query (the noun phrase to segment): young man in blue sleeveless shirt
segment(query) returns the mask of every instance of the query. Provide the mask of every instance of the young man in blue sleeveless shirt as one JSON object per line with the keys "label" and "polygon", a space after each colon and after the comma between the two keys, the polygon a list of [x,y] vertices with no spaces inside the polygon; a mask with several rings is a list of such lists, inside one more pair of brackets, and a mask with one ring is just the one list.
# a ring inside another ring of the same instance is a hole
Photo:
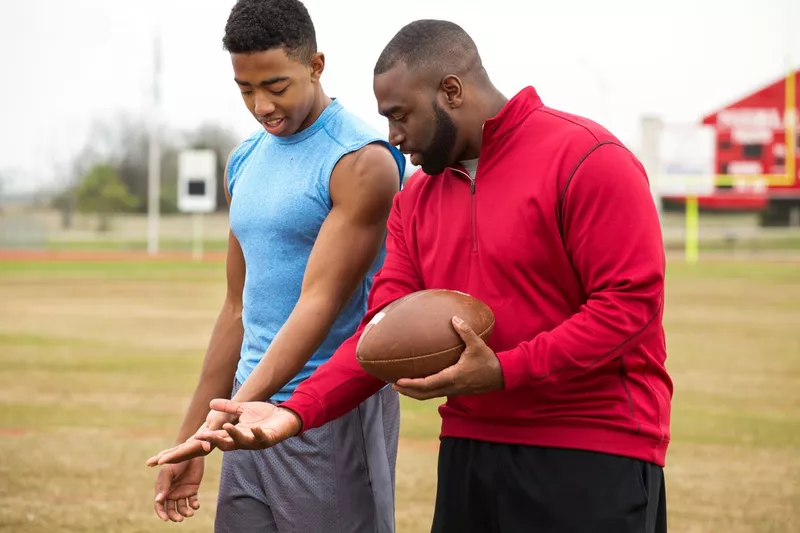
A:
{"label": "young man in blue sleeveless shirt", "polygon": [[[237,417],[209,411],[209,400],[225,395],[239,401],[266,400],[282,402],[354,332],[366,311],[372,277],[383,262],[385,227],[393,197],[400,187],[406,160],[378,134],[324,92],[320,82],[325,57],[317,51],[314,26],[305,7],[297,0],[239,0],[232,10],[225,29],[224,45],[231,55],[234,75],[247,108],[263,126],[232,151],[226,167],[225,182],[231,222],[227,262],[227,295],[210,340],[201,374],[174,447],[150,459],[151,467],[178,451],[191,459],[162,466],[156,481],[155,511],[162,520],[182,521],[199,508],[197,496],[209,444],[191,438],[198,429],[219,429]],[[269,452],[244,450],[224,454],[216,519],[216,532],[353,531],[394,532],[394,473],[399,427],[398,395],[387,387],[343,417]]]}

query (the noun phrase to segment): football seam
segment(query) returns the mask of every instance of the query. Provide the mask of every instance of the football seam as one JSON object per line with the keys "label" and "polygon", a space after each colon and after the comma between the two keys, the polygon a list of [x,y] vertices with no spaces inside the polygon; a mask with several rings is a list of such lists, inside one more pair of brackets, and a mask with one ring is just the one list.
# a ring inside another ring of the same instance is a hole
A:
{"label": "football seam", "polygon": [[[373,364],[393,363],[405,361],[409,361],[440,355],[451,350],[459,346],[453,346],[453,347],[435,352],[433,353],[399,359],[383,360],[365,360],[357,356],[357,359],[361,362]],[[478,335],[479,337],[485,333],[494,326],[495,322],[494,319],[491,324]]]}

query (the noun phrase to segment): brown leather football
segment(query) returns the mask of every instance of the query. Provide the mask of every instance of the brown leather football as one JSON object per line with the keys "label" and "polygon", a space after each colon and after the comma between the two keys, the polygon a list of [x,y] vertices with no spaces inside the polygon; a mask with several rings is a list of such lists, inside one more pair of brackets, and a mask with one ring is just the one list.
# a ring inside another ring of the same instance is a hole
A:
{"label": "brown leather football", "polygon": [[486,343],[494,329],[495,319],[493,312],[485,303],[469,295],[456,291],[440,289],[430,289],[412,293],[393,302],[377,313],[364,330],[357,344],[356,353],[359,364],[365,371],[386,382],[393,383],[402,378],[421,378],[434,374],[456,363],[466,345],[452,325],[452,317],[457,316],[463,319]]}

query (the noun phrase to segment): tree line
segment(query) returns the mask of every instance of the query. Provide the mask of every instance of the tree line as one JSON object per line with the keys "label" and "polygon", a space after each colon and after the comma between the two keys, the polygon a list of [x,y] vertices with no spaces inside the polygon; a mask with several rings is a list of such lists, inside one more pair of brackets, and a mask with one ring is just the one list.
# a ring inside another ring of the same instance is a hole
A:
{"label": "tree line", "polygon": [[[84,146],[73,159],[65,188],[53,201],[62,213],[62,226],[69,228],[76,212],[97,215],[98,231],[108,230],[113,215],[120,213],[143,213],[147,212],[149,149],[149,131],[147,123],[140,119],[126,117],[121,119],[94,122]],[[224,167],[229,153],[240,140],[235,134],[219,125],[206,123],[187,131],[160,129],[160,211],[165,214],[177,213],[178,153],[184,149],[213,149],[217,156],[217,205],[219,210],[227,209],[223,183]]]}

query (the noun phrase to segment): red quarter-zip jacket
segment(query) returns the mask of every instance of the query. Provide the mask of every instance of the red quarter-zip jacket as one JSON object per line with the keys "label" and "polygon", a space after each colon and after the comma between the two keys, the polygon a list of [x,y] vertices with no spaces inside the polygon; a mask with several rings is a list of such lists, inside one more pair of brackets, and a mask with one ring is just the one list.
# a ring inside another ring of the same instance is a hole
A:
{"label": "red quarter-zip jacket", "polygon": [[387,256],[370,293],[368,311],[356,333],[282,405],[299,414],[305,431],[341,416],[386,385],[361,370],[354,355],[358,337],[376,312],[396,299],[416,290],[435,288],[459,290],[486,302],[495,314],[496,326],[488,344],[500,360],[505,389],[480,395],[451,397],[438,409],[442,418],[441,435],[504,443],[582,449],[632,457],[663,465],[668,444],[672,382],[665,368],[666,350],[662,319],[664,299],[665,259],[660,225],[646,173],[639,161],[609,132],[592,121],[545,107],[533,87],[527,87],[507,102],[499,114],[485,123],[475,181],[460,167],[432,176],[418,171],[396,197],[388,223]]}

